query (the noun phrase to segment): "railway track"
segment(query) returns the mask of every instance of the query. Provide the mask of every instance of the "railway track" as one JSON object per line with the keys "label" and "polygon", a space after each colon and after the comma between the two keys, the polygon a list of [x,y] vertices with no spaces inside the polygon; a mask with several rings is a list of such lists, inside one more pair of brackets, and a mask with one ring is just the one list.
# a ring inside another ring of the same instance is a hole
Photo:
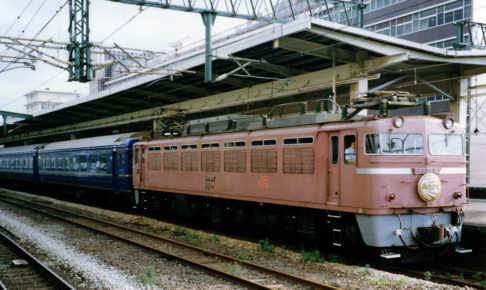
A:
{"label": "railway track", "polygon": [[0,289],[76,289],[51,270],[4,233],[5,232],[0,231]]}
{"label": "railway track", "polygon": [[390,272],[402,274],[419,279],[424,279],[439,283],[451,285],[455,285],[461,287],[467,287],[477,289],[485,289],[486,286],[479,283],[473,282],[465,276],[471,277],[478,273],[462,270],[462,278],[458,275],[452,273],[456,272],[455,269],[443,266],[439,266],[432,263],[430,267],[416,266],[397,266],[385,265],[377,266],[377,268]]}
{"label": "railway track", "polygon": [[[294,289],[298,288],[309,289],[340,289],[335,287],[283,272],[233,257],[204,249],[191,245],[145,232],[132,228],[67,210],[40,203],[12,197],[1,196],[0,200],[18,206],[58,219],[102,233],[134,245],[157,252],[172,259],[176,259],[184,263],[228,280],[250,287],[260,289],[272,289],[281,288]],[[236,266],[239,271],[233,271]]]}

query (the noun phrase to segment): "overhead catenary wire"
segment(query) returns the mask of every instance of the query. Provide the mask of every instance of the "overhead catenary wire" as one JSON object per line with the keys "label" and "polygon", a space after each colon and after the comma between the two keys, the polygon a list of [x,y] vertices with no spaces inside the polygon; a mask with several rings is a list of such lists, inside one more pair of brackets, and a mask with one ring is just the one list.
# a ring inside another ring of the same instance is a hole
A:
{"label": "overhead catenary wire", "polygon": [[[66,0],[59,8],[59,9],[55,11],[54,15],[45,23],[35,35],[33,38],[35,39],[38,35],[44,31],[44,30],[52,21],[59,13],[69,2],[69,0]],[[9,68],[10,65],[8,63],[7,66],[3,68],[0,72],[0,74]],[[23,51],[28,46],[23,46],[25,47],[21,50]],[[17,55],[17,56],[21,54],[20,51]],[[26,44],[30,44],[30,42]]]}
{"label": "overhead catenary wire", "polygon": [[[22,30],[21,33],[17,36],[19,37],[23,35],[33,21],[39,14],[40,16],[40,11],[47,1],[48,0],[44,0],[34,13],[30,20],[28,22]],[[26,6],[26,7],[23,12],[26,10],[32,1]],[[8,46],[7,49],[2,52],[3,53],[4,53],[9,50]],[[11,28],[7,29],[10,30],[10,29]],[[6,33],[5,34],[6,36]]]}
{"label": "overhead catenary wire", "polygon": [[3,35],[7,35],[11,29],[12,29],[16,22],[20,20],[22,16],[31,4],[33,1],[34,0],[30,0],[21,12],[15,19],[12,23],[6,30],[3,34]]}
{"label": "overhead catenary wire", "polygon": [[[118,31],[129,23],[136,17],[142,13],[142,12],[146,10],[145,8],[145,10],[141,10],[136,14],[133,16],[120,27],[112,33],[106,37],[103,41],[105,41]],[[330,47],[341,45],[338,43],[336,43],[334,44],[327,46]],[[300,54],[303,52],[297,52],[294,54]],[[424,2],[429,2],[432,0],[427,0]],[[370,21],[370,19],[366,20],[369,21]],[[382,14],[381,18],[383,16]],[[389,12],[388,14],[390,14]],[[276,59],[278,59],[277,57]]]}
{"label": "overhead catenary wire", "polygon": [[145,11],[151,7],[146,7],[144,10],[143,7],[140,7],[140,10],[134,15],[125,22],[111,33],[108,35],[102,40],[101,39],[101,43],[103,43],[110,38],[124,27],[130,23],[132,21],[138,16]]}

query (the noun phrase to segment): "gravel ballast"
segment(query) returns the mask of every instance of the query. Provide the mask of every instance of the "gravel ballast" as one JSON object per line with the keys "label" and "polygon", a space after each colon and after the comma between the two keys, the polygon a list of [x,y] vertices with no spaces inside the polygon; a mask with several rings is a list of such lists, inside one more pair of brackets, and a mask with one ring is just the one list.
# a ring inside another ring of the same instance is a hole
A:
{"label": "gravel ballast", "polygon": [[[23,242],[32,245],[45,255],[50,264],[57,269],[66,268],[71,274],[71,280],[78,283],[77,288],[116,289],[138,289],[142,288],[161,289],[234,289],[235,285],[174,261],[169,261],[164,258],[136,247],[128,247],[120,241],[110,239],[100,234],[87,234],[87,230],[70,225],[53,221],[0,202],[0,225],[15,235]],[[377,270],[363,266],[353,266],[329,262],[304,262],[300,253],[277,247],[273,253],[263,252],[256,243],[220,236],[216,239],[213,233],[186,229],[185,230],[196,234],[200,238],[192,242],[207,249],[235,256],[240,256],[249,261],[260,264],[344,289],[463,289],[459,287],[440,284]],[[123,213],[60,201],[52,198],[32,196],[27,194],[4,190],[10,194],[18,194],[30,199],[35,198],[60,206],[75,208],[88,212],[99,217],[108,218],[114,221],[156,233],[166,233],[180,226],[142,216]]]}

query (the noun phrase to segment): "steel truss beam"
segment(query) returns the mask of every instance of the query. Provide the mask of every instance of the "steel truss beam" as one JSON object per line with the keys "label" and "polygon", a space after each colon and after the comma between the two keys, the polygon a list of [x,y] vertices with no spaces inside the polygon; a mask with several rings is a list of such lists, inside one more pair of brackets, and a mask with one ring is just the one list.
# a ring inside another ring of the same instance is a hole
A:
{"label": "steel truss beam", "polygon": [[92,79],[91,74],[91,60],[90,49],[91,45],[89,42],[89,0],[70,0],[69,5],[70,27],[69,25],[70,43],[67,47],[69,52],[69,62],[70,64],[68,69],[69,75],[69,80],[72,81],[88,82]]}
{"label": "steel truss beam", "polygon": [[[472,48],[481,49],[486,49],[486,24],[468,21],[460,21],[453,24],[456,26],[456,41],[453,47],[457,50],[472,49]],[[469,36],[466,40],[465,33]]]}
{"label": "steel truss beam", "polygon": [[[268,22],[279,22],[284,23],[296,19],[298,15],[306,14],[312,17],[322,17],[326,16],[332,21],[331,13],[341,3],[346,14],[347,24],[350,25],[347,10],[356,7],[358,11],[358,26],[362,27],[363,11],[366,6],[362,0],[322,0],[318,1],[312,0],[157,0],[108,0],[108,1],[134,5],[160,8],[201,14],[206,30],[206,49],[205,82],[212,82],[212,63],[211,28],[217,15],[221,16]],[[88,36],[89,32],[88,19],[89,0],[70,0],[70,44],[68,45],[70,66],[69,66],[70,80],[85,82],[91,80],[90,44]]]}

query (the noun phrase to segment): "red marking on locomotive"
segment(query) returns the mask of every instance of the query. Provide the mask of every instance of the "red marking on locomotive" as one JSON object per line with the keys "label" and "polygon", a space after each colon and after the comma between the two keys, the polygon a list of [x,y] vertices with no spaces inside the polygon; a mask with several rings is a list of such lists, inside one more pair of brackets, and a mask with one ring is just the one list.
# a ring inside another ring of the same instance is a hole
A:
{"label": "red marking on locomotive", "polygon": [[269,188],[269,177],[265,176],[261,176],[260,180],[258,182],[258,187],[261,188]]}

